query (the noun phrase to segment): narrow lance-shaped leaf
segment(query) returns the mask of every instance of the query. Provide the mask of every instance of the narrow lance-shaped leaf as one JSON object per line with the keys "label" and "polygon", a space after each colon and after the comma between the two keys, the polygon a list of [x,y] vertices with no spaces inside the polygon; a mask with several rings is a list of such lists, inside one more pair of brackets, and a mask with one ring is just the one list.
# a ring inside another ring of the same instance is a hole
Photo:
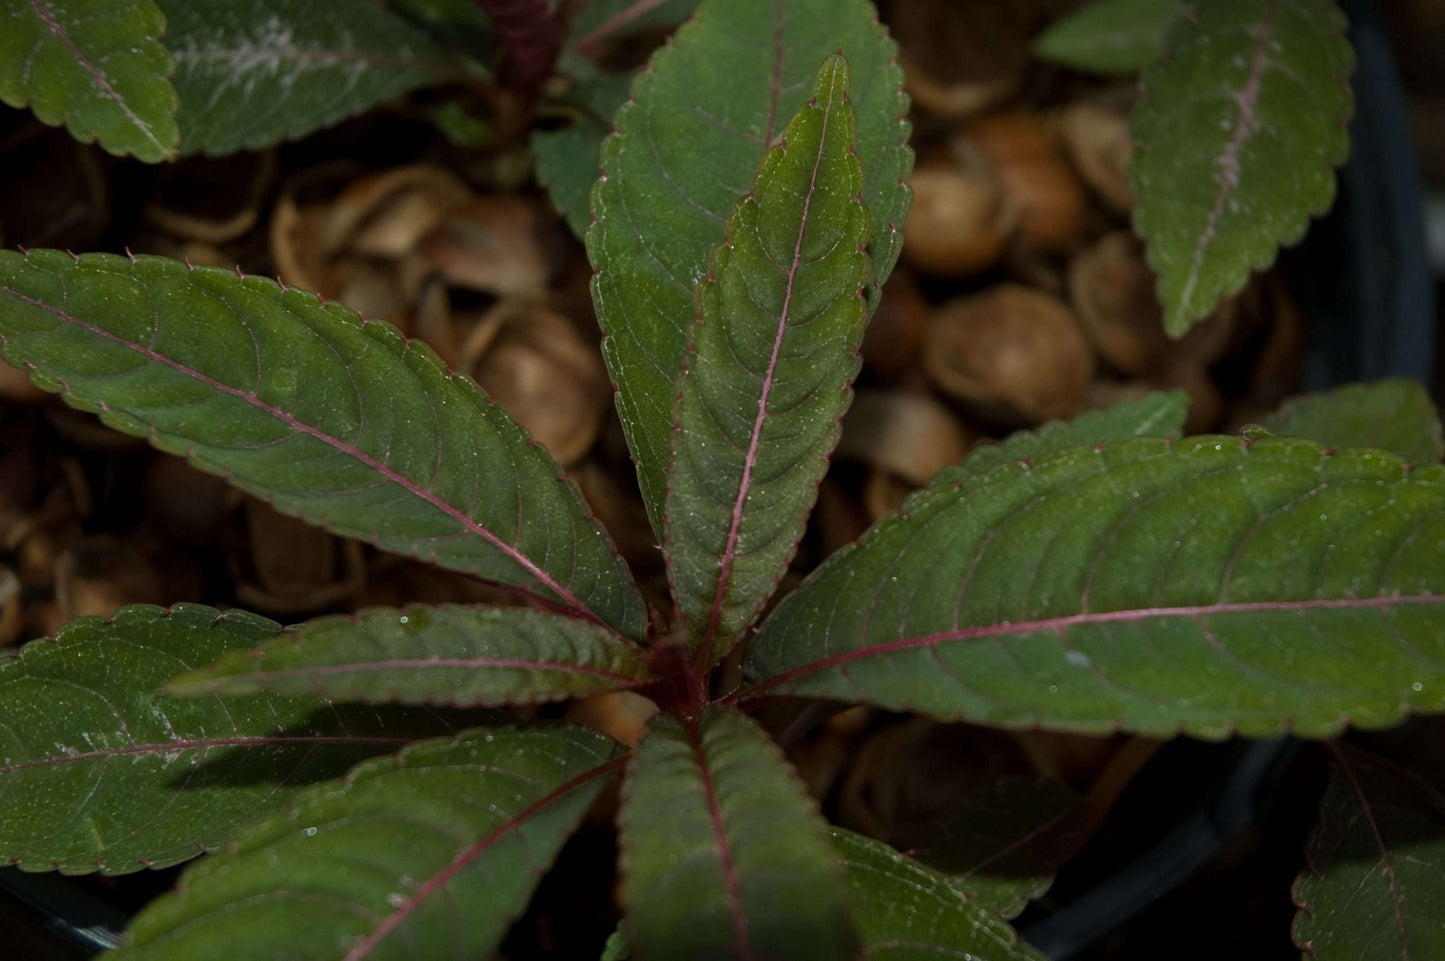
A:
{"label": "narrow lance-shaped leaf", "polygon": [[817,809],[777,748],[754,722],[732,708],[711,706],[694,721],[661,714],[652,721],[630,762],[619,819],[625,913],[623,930],[633,955],[643,961],[759,961],[807,958],[811,961],[842,961],[856,957],[857,942],[846,910],[844,881]]}
{"label": "narrow lance-shaped leaf", "polygon": [[0,350],[10,362],[30,369],[35,382],[122,431],[140,436],[274,502],[278,509],[385,548],[516,587],[572,615],[604,622],[639,638],[646,626],[643,605],[623,562],[554,462],[466,377],[448,372],[424,343],[405,340],[395,328],[264,279],[157,258],[0,251]]}
{"label": "narrow lance-shaped leaf", "polygon": [[215,664],[172,680],[166,691],[181,696],[216,694],[231,696],[264,692],[289,695],[315,694],[344,701],[496,705],[550,701],[637,686],[650,676],[639,647],[610,631],[584,621],[536,611],[445,604],[433,607],[417,605],[399,609],[369,609],[358,614],[323,617],[288,629],[284,635],[256,649],[233,652]]}
{"label": "narrow lance-shaped leaf", "polygon": [[220,945],[229,958],[280,958],[316,961],[490,957],[510,921],[524,909],[536,884],[605,782],[620,770],[613,741],[576,727],[524,730],[474,730],[448,740],[419,743],[391,757],[363,763],[342,780],[319,785],[294,799],[288,809],[255,822],[221,853],[187,869],[176,891],[153,902],[131,923],[128,946],[114,953],[115,961],[184,961],[213,956]]}
{"label": "narrow lance-shaped leaf", "polygon": [[1137,72],[1159,58],[1167,30],[1188,9],[1184,0],[1092,0],[1083,6],[1055,22],[1035,40],[1033,50],[1040,58],[1081,70],[1104,74],[1128,74]]}
{"label": "narrow lance-shaped leaf", "polygon": [[14,107],[29,106],[40,121],[53,126],[64,125],[79,141],[97,141],[106,151],[155,163],[173,156],[179,137],[176,120],[177,94],[170,81],[176,65],[159,40],[167,21],[154,0],[0,0],[0,101]]}
{"label": "narrow lance-shaped leaf", "polygon": [[870,309],[895,262],[901,243],[900,226],[911,196],[904,181],[912,166],[906,99],[892,44],[867,0],[707,0],[635,80],[631,100],[615,117],[617,132],[604,143],[601,164],[605,175],[593,189],[592,207],[596,220],[586,239],[595,274],[592,285],[594,306],[604,332],[603,353],[618,391],[618,410],[637,465],[643,497],[655,531],[661,534],[666,468],[670,460],[676,379],[687,355],[697,284],[705,277],[709,254],[723,238],[725,219],[748,190],[761,161],[788,119],[809,96],[816,69],[826,56],[841,51],[850,63],[850,97],[858,122],[857,153],[865,174],[863,198],[873,222],[867,246],[871,258]]}
{"label": "narrow lance-shaped leaf", "polygon": [[1349,81],[1354,56],[1344,34],[1345,21],[1332,0],[1213,0],[1195,5],[1167,34],[1164,57],[1141,77],[1143,96],[1131,119],[1136,144],[1130,175],[1137,202],[1133,217],[1134,230],[1145,240],[1147,259],[1156,272],[1166,331],[1177,337],[1214,310],[1220,299],[1240,291],[1251,271],[1268,268],[1281,245],[1293,245],[1304,236],[1310,217],[1328,209],[1335,192],[1334,167],[1344,160],[1350,146],[1346,126],[1354,107]]}
{"label": "narrow lance-shaped leaf", "polygon": [[1062,783],[1046,780],[1034,782],[1006,779],[969,793],[931,826],[912,849],[914,856],[932,867],[973,901],[1008,919],[1018,916],[1030,901],[1046,894],[1058,869],[1085,841],[1079,798]]}
{"label": "narrow lance-shaped leaf", "polygon": [[747,668],[760,693],[825,697],[992,723],[1092,732],[1191,733],[1202,736],[1336,733],[1348,723],[1378,728],[1408,712],[1445,710],[1445,468],[1415,468],[1381,451],[1328,452],[1305,441],[1202,437],[1183,442],[1143,439],[1070,450],[935,484],[822,566],[763,623]]}
{"label": "narrow lance-shaped leaf", "polygon": [[158,0],[168,20],[165,41],[178,66],[174,84],[180,98],[181,151],[220,154],[261,147],[296,138],[365,111],[379,103],[418,87],[457,78],[460,70],[424,32],[370,0]]}
{"label": "narrow lance-shaped leaf", "polygon": [[1366,384],[1355,384],[1291,399],[1265,420],[1263,426],[1277,435],[1299,437],[1336,447],[1369,447],[1388,450],[1408,460],[1421,464],[1437,463],[1445,452],[1440,417],[1426,389],[1417,382],[1401,378]]}
{"label": "narrow lance-shaped leaf", "polygon": [[868,216],[859,199],[863,176],[853,151],[854,123],[848,100],[848,67],[842,55],[833,55],[820,67],[812,98],[787,125],[782,145],[768,154],[750,193],[729,219],[725,242],[716,250],[701,288],[693,346],[681,377],[666,504],[664,550],[675,595],[706,661],[723,658],[775,588],[796,548],[848,404],[863,331]]}
{"label": "narrow lance-shaped leaf", "polygon": [[414,709],[338,709],[315,697],[181,700],[155,693],[177,671],[206,663],[233,649],[245,651],[276,633],[280,625],[235,610],[224,614],[200,605],[180,605],[168,611],[150,607],[122,607],[109,622],[89,617],[71,622],[51,641],[36,641],[0,663],[0,861],[31,870],[120,873],[181,862],[228,840],[242,823],[285,804],[305,784],[338,776],[367,756],[394,752],[415,738],[449,733],[457,717]]}
{"label": "narrow lance-shaped leaf", "polygon": [[863,957],[869,961],[936,961],[940,958],[970,959],[974,961],[1045,961],[1042,955],[1018,939],[1017,934],[989,908],[956,889],[943,875],[880,842],[850,831],[834,828],[831,832],[834,844],[843,860],[854,896],[852,916],[864,944]]}
{"label": "narrow lance-shaped leaf", "polygon": [[1445,955],[1445,796],[1416,775],[1358,752],[1335,750],[1336,761],[1307,850],[1307,868],[1296,880],[1292,896],[1301,910],[1295,916],[1293,933],[1296,944],[1318,961],[1391,960],[1408,961]]}

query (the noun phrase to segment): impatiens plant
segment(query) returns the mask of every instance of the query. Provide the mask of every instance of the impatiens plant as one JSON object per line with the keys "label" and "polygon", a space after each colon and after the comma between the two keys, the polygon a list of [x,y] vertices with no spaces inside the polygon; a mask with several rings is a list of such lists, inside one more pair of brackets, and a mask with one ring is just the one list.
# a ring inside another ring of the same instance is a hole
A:
{"label": "impatiens plant", "polygon": [[[386,323],[269,280],[155,257],[0,251],[0,351],[45,390],[314,524],[505,587],[515,606],[414,605],[282,625],[239,611],[135,606],[73,622],[0,666],[0,857],[26,871],[126,873],[203,856],[133,921],[117,960],[479,958],[490,955],[594,800],[618,783],[622,923],[605,956],[650,959],[1040,958],[1007,924],[1042,883],[927,865],[862,835],[831,828],[755,714],[769,701],[814,698],[988,724],[1092,734],[1327,737],[1445,708],[1445,480],[1438,418],[1419,388],[1394,383],[1308,399],[1244,435],[1182,438],[1183,394],[1153,395],[976,450],[767,609],[795,554],[849,402],[863,329],[898,253],[912,153],[893,47],[865,0],[710,0],[632,83],[591,191],[592,294],[649,518],[667,559],[672,606],[650,611],[611,541],[556,463],[473,383]],[[1299,884],[1297,937],[1320,958],[1359,957],[1360,939],[1439,951],[1440,833],[1445,801],[1414,776],[1344,752]],[[644,694],[660,709],[632,751],[597,732],[556,722],[517,723],[484,711],[621,690]],[[247,131],[183,112],[204,143],[251,143]],[[742,686],[719,685],[714,670],[746,647]],[[263,94],[222,84],[216,97]]]}

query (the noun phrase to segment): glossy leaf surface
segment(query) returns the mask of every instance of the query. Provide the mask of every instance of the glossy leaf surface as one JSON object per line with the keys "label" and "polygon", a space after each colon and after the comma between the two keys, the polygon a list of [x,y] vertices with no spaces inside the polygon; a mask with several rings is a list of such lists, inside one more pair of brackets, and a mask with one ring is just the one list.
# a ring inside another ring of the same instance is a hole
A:
{"label": "glossy leaf surface", "polygon": [[1355,384],[1291,399],[1264,421],[1263,426],[1278,435],[1298,437],[1337,447],[1369,447],[1387,450],[1418,464],[1437,463],[1445,453],[1441,421],[1429,394],[1421,384],[1412,380],[1392,379],[1366,384]]}
{"label": "glossy leaf surface", "polygon": [[369,609],[358,614],[323,617],[289,629],[286,634],[257,649],[234,652],[215,664],[172,680],[166,690],[180,696],[219,694],[230,696],[265,692],[290,695],[315,694],[344,701],[495,705],[551,701],[635,686],[650,676],[639,647],[605,629],[586,622],[537,611],[449,604],[430,607],[417,605],[399,609]]}
{"label": "glossy leaf surface", "polygon": [[565,101],[565,109],[574,115],[571,124],[556,130],[537,130],[532,134],[531,145],[535,158],[537,179],[548,191],[554,206],[565,217],[570,228],[580,238],[585,237],[591,219],[590,192],[599,175],[600,165],[599,150],[604,139],[612,128],[612,117],[627,97],[632,78],[631,74],[611,74],[580,81]]}
{"label": "glossy leaf surface", "polygon": [[871,961],[935,961],[940,958],[961,961],[1046,961],[1038,952],[1019,940],[1015,932],[989,909],[951,886],[944,876],[882,842],[842,829],[832,828],[832,840],[843,859],[854,895],[852,916],[865,947],[863,957]]}
{"label": "glossy leaf surface", "polygon": [[1138,399],[1121,402],[1108,408],[1088,411],[1069,421],[1052,421],[1032,430],[1017,431],[997,444],[982,445],[976,448],[956,467],[947,468],[934,479],[936,483],[951,483],[966,475],[983,473],[1004,463],[1028,460],[1067,449],[1144,436],[1175,437],[1182,435],[1190,398],[1185,391],[1150,394]]}
{"label": "glossy leaf surface", "polygon": [[276,633],[280,625],[236,610],[225,614],[197,605],[180,605],[167,612],[151,607],[122,607],[111,622],[86,617],[64,626],[54,641],[36,641],[0,663],[0,860],[31,870],[120,873],[184,861],[229,839],[244,821],[285,804],[303,785],[337,776],[365,757],[395,751],[412,739],[450,732],[449,718],[424,710],[337,709],[317,698],[248,698],[222,704],[218,699],[184,700],[159,695],[157,691],[175,672],[213,660],[230,650],[247,650]]}
{"label": "glossy leaf surface", "polygon": [[155,163],[174,155],[179,135],[176,119],[177,94],[170,81],[176,65],[159,40],[167,21],[154,0],[0,0],[0,101],[14,107],[30,107],[38,119],[51,126],[64,125],[77,140],[99,143],[106,151]]}
{"label": "glossy leaf surface", "polygon": [[117,961],[187,961],[212,955],[219,944],[234,959],[288,958],[297,961],[469,958],[488,957],[604,783],[621,765],[610,762],[616,745],[600,734],[575,728],[473,730],[451,739],[418,743],[391,757],[364,763],[342,780],[321,784],[294,799],[287,810],[255,822],[222,854],[205,859],[185,871],[175,891],[151,903],[130,925],[130,946],[113,954]]}
{"label": "glossy leaf surface", "polygon": [[795,550],[851,396],[850,383],[858,370],[868,261],[863,251],[869,216],[859,202],[863,175],[853,151],[854,123],[849,104],[847,62],[835,54],[821,67],[810,99],[783,131],[784,147],[768,153],[751,192],[728,220],[727,241],[715,251],[699,293],[699,318],[692,331],[693,344],[680,379],[673,456],[667,477],[664,549],[674,593],[706,658],[721,659],[772,593]]}
{"label": "glossy leaf surface", "polygon": [[1028,781],[1005,779],[971,792],[939,819],[913,849],[914,856],[947,877],[949,882],[975,902],[1007,919],[1018,916],[1029,902],[1046,894],[1060,865],[1084,842],[1078,796],[1057,781]]}
{"label": "glossy leaf surface", "polygon": [[576,616],[597,618],[639,638],[645,626],[642,602],[621,559],[554,462],[464,376],[449,373],[421,341],[405,341],[395,328],[269,280],[152,257],[70,256],[56,251],[0,252],[0,349],[11,363],[30,368],[36,383],[82,409],[98,411],[109,426],[140,436],[273,502],[278,509],[381,547],[516,587]]}
{"label": "glossy leaf surface", "polygon": [[1166,31],[1188,9],[1183,0],[1093,0],[1056,21],[1035,40],[1033,50],[1039,58],[1084,71],[1103,74],[1128,74],[1137,72],[1160,57]]}
{"label": "glossy leaf surface", "polygon": [[654,718],[631,759],[619,817],[626,938],[633,956],[644,961],[759,961],[806,958],[818,961],[842,961],[856,957],[857,942],[845,908],[845,884],[816,806],[768,736],[750,719],[731,708],[712,706],[691,723],[666,714]]}
{"label": "glossy leaf surface", "polygon": [[1164,57],[1141,75],[1143,95],[1130,120],[1136,148],[1129,177],[1137,199],[1133,228],[1145,240],[1147,260],[1159,276],[1158,290],[1167,332],[1178,337],[1244,285],[1251,272],[1269,267],[1281,245],[1293,245],[1304,236],[1310,217],[1324,212],[1334,200],[1336,166],[1344,160],[1349,148],[1347,123],[1354,109],[1349,77],[1355,59],[1344,34],[1345,22],[1332,0],[1214,0],[1198,5],[1168,31]]}
{"label": "glossy leaf surface", "polygon": [[370,0],[158,0],[168,20],[165,41],[178,66],[174,85],[180,97],[181,150],[187,153],[223,154],[293,139],[368,110],[383,101],[421,86],[455,78],[458,70],[424,32]]}
{"label": "glossy leaf surface", "polygon": [[1174,442],[1149,438],[1070,450],[936,483],[823,565],[763,623],[747,668],[762,692],[836,699],[992,723],[1082,731],[1266,735],[1289,729],[1306,736],[1331,735],[1350,723],[1372,728],[1396,722],[1405,712],[1445,709],[1445,468],[1415,468],[1376,450],[1327,453],[1308,441],[1200,437]]}
{"label": "glossy leaf surface", "polygon": [[1292,895],[1301,909],[1295,916],[1293,933],[1296,943],[1317,961],[1415,959],[1445,956],[1445,796],[1412,773],[1355,751],[1337,752],[1318,822],[1307,845],[1307,868],[1296,881]]}
{"label": "glossy leaf surface", "polygon": [[615,117],[617,133],[604,142],[601,165],[606,174],[591,194],[596,223],[587,234],[588,253],[596,272],[592,287],[595,310],[605,334],[603,353],[618,390],[619,411],[638,469],[643,496],[655,530],[660,533],[677,377],[688,351],[690,328],[696,316],[695,289],[706,273],[709,254],[723,239],[725,219],[747,192],[765,154],[792,115],[810,95],[814,76],[825,57],[841,50],[851,65],[851,102],[858,120],[858,156],[865,174],[863,199],[872,217],[870,305],[894,264],[901,244],[900,225],[912,194],[903,182],[912,166],[907,108],[893,46],[865,0],[707,0],[635,80],[631,101]]}

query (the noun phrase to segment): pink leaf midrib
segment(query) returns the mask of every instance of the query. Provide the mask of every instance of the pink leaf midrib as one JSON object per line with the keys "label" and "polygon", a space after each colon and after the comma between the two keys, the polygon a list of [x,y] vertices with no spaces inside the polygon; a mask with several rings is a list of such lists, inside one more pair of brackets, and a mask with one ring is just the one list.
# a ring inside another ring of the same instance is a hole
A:
{"label": "pink leaf midrib", "polygon": [[698,768],[701,787],[706,801],[716,849],[723,875],[727,905],[732,918],[738,961],[754,961],[749,924],[743,904],[724,817],[699,729],[700,720],[686,724],[688,739]]}
{"label": "pink leaf midrib", "polygon": [[442,890],[458,874],[504,837],[555,803],[593,780],[612,775],[621,769],[628,759],[624,756],[604,763],[570,780],[546,794],[480,840],[464,849],[443,869],[428,879],[392,913],[382,920],[372,932],[345,955],[342,961],[361,961],[394,930],[399,926],[425,901]]}
{"label": "pink leaf midrib", "polygon": [[267,735],[263,736],[237,736],[178,740],[127,745],[123,747],[82,752],[38,759],[0,767],[0,776],[32,769],[125,756],[137,756],[193,750],[205,750],[229,747],[270,747],[290,745],[313,745],[336,744],[355,745],[368,744],[405,745],[413,742],[415,738],[387,736],[322,735]]}
{"label": "pink leaf midrib", "polygon": [[241,400],[256,409],[352,458],[458,522],[467,530],[481,537],[562,601],[571,614],[603,626],[604,622],[591,608],[560,584],[525,554],[431,491],[369,455],[356,446],[306,423],[279,408],[265,402],[254,394],[226,384],[143,345],[126,339],[77,317],[57,307],[0,284],[0,292],[33,307],[47,312],[65,322],[141,355],[150,361],[167,367],[220,392]]}
{"label": "pink leaf midrib", "polygon": [[720,559],[718,579],[701,647],[703,665],[710,662],[730,580],[753,471],[756,465],[763,426],[767,416],[767,407],[790,317],[791,302],[797,274],[802,262],[802,246],[823,157],[827,146],[827,136],[833,101],[830,97],[823,110],[817,151],[803,203],[792,259],[787,273],[783,302],[778,318],[770,357],[762,380],[757,408],[730,521],[725,547]]}
{"label": "pink leaf midrib", "polygon": [[1331,609],[1363,610],[1418,603],[1445,604],[1445,596],[1424,595],[1386,595],[1377,597],[1222,603],[1189,606],[1137,608],[1105,612],[1086,613],[946,630],[857,648],[832,655],[787,670],[735,695],[734,700],[750,700],[797,679],[858,661],[909,650],[933,647],[946,642],[1004,638],[1046,631],[1062,634],[1075,627],[1168,618],[1196,619],[1200,617],[1244,613],[1304,613]]}
{"label": "pink leaf midrib", "polygon": [[200,688],[224,687],[228,681],[245,681],[263,685],[270,679],[386,671],[392,669],[413,670],[436,668],[457,668],[480,669],[487,668],[532,670],[597,677],[630,685],[640,685],[644,680],[622,673],[589,665],[518,658],[400,658],[391,660],[319,665],[308,667],[267,670],[231,675],[200,683]]}
{"label": "pink leaf midrib", "polygon": [[105,97],[113,102],[132,125],[141,131],[150,142],[165,154],[171,150],[160,142],[149,125],[134,112],[100,69],[84,56],[64,28],[55,17],[46,0],[31,0],[32,8],[49,30],[67,49],[76,62],[87,72],[91,79],[91,85]]}

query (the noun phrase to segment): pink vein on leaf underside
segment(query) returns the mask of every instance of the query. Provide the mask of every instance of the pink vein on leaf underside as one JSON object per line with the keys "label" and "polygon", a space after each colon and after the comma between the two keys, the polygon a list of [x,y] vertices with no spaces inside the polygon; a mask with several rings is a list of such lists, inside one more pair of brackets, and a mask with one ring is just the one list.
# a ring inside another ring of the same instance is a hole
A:
{"label": "pink vein on leaf underside", "polygon": [[556,581],[525,554],[431,491],[367,454],[354,445],[305,423],[281,409],[263,401],[254,394],[226,384],[140,344],[128,340],[87,322],[45,302],[28,296],[5,285],[0,285],[0,292],[49,313],[66,322],[139,354],[147,359],[176,371],[220,392],[236,398],[284,423],[293,430],[307,435],[356,460],[453,519],[471,532],[480,536],[561,599],[571,613],[600,625],[604,623],[587,605]]}
{"label": "pink vein on leaf underside", "polygon": [[1048,631],[1061,633],[1075,627],[1174,618],[1192,619],[1207,616],[1247,613],[1307,613],[1318,610],[1361,610],[1416,603],[1445,603],[1445,598],[1432,595],[1408,596],[1389,595],[1380,597],[1225,603],[1190,606],[1144,608],[1081,614],[955,629],[865,646],[831,655],[775,675],[727,700],[748,700],[796,679],[853,662],[910,650],[933,647],[948,642],[1015,636]]}
{"label": "pink vein on leaf underside", "polygon": [[1238,186],[1240,175],[1240,153],[1254,126],[1264,72],[1269,65],[1268,47],[1274,28],[1273,23],[1277,0],[1269,0],[1260,19],[1250,31],[1255,46],[1244,87],[1232,97],[1239,111],[1228,142],[1218,160],[1216,178],[1217,190],[1213,204],[1196,244],[1189,272],[1178,302],[1187,307],[1198,282],[1205,252],[1214,239],[1218,225],[1230,197]]}
{"label": "pink vein on leaf underside", "polygon": [[348,952],[341,961],[359,961],[369,956],[374,948],[399,926],[426,900],[440,892],[465,868],[488,851],[499,841],[553,804],[597,778],[609,776],[622,768],[628,758],[620,757],[607,762],[565,783],[549,792],[477,842],[464,849],[444,868],[425,882],[393,912],[384,919],[367,937]]}
{"label": "pink vein on leaf underside", "polygon": [[115,89],[100,69],[82,54],[62,25],[57,21],[46,0],[30,0],[36,14],[46,25],[51,32],[67,49],[76,62],[87,72],[91,79],[91,85],[119,108],[130,123],[143,132],[147,139],[163,152],[169,153],[169,149],[156,138],[149,125],[133,112],[122,96]]}
{"label": "pink vein on leaf underside", "polygon": [[0,776],[31,769],[72,763],[107,759],[113,757],[161,754],[190,750],[205,750],[229,747],[267,747],[297,745],[343,744],[347,745],[368,744],[409,744],[417,739],[406,737],[334,735],[308,736],[304,735],[288,736],[269,735],[252,737],[240,736],[179,740],[128,745],[120,748],[97,750],[37,759],[0,767]]}
{"label": "pink vein on leaf underside", "polygon": [[669,1],[667,0],[635,0],[637,1],[608,18],[574,43],[572,49],[580,53],[606,39],[619,30]]}
{"label": "pink vein on leaf underside", "polygon": [[727,539],[720,563],[717,585],[701,647],[703,664],[710,662],[716,633],[729,583],[754,468],[756,464],[762,430],[767,414],[767,407],[788,325],[795,280],[802,261],[802,246],[818,176],[827,142],[827,133],[832,104],[831,97],[823,111],[818,147],[803,203],[792,260],[788,270],[783,302],[778,319],[770,357],[762,380],[759,400],[731,518]]}
{"label": "pink vein on leaf underside", "polygon": [[1374,813],[1373,807],[1348,760],[1342,751],[1332,743],[1325,743],[1334,756],[1340,770],[1349,783],[1360,807],[1361,814],[1369,829],[1380,856],[1380,869],[1386,880],[1392,904],[1394,921],[1400,936],[1401,958],[1407,961],[1410,957],[1408,932],[1402,896],[1390,849],[1386,843]]}
{"label": "pink vein on leaf underside", "polygon": [[735,867],[723,817],[708,761],[697,725],[701,722],[693,721],[686,726],[689,742],[698,766],[702,789],[706,800],[715,843],[724,880],[727,904],[732,917],[738,961],[753,961],[755,956],[752,948],[748,920],[744,910]]}

